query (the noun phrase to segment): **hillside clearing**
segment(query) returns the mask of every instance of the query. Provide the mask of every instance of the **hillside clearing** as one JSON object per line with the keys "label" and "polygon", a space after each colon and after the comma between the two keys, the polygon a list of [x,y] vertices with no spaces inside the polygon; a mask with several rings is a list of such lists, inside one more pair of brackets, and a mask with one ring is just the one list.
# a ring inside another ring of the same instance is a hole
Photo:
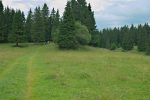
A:
{"label": "hillside clearing", "polygon": [[150,57],[139,53],[129,52],[111,51],[103,49],[88,47],[83,48],[76,51],[71,50],[67,51],[62,51],[58,49],[54,44],[46,45],[34,45],[30,44],[28,47],[20,48],[11,47],[11,44],[4,44],[0,46],[0,100],[150,100]]}

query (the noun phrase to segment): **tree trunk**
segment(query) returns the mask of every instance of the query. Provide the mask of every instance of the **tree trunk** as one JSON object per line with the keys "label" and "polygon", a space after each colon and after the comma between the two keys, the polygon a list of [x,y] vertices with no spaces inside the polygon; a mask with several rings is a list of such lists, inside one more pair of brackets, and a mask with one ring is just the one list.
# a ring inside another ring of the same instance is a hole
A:
{"label": "tree trunk", "polygon": [[19,47],[19,43],[17,41],[16,43],[16,47]]}

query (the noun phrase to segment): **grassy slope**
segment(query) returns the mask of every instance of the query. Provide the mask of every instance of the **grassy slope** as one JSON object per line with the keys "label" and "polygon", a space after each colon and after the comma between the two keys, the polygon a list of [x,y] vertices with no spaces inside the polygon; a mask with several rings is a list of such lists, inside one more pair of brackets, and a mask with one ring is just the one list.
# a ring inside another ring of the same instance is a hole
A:
{"label": "grassy slope", "polygon": [[9,45],[0,45],[0,100],[150,100],[150,57],[141,54],[129,52],[127,53],[116,51],[118,52],[113,52],[108,50],[89,47],[75,51],[61,51],[56,48],[52,43],[51,45],[37,46],[30,46],[26,48],[14,48]]}

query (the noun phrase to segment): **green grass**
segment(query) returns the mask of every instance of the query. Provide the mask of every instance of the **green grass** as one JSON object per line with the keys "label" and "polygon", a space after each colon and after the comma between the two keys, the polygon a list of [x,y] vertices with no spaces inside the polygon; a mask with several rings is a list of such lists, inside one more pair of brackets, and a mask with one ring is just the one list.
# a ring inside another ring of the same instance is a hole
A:
{"label": "green grass", "polygon": [[11,46],[11,44],[1,44],[0,47],[0,100],[150,100],[150,57],[140,53],[134,51],[128,52],[115,51],[111,51],[104,49],[95,48],[89,47],[85,47],[75,51],[72,50],[68,51],[63,50],[63,51],[58,50],[54,44],[46,45],[34,45],[30,44],[28,47],[20,48],[16,48]]}

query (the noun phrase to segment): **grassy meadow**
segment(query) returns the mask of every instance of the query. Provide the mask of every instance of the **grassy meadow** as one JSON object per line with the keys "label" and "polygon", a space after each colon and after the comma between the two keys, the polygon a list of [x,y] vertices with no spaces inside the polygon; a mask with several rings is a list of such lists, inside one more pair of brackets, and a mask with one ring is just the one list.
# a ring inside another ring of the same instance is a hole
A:
{"label": "grassy meadow", "polygon": [[22,48],[18,48],[12,47],[12,44],[1,44],[0,47],[0,100],[150,100],[150,56],[147,56],[142,53],[139,53],[135,51],[126,52],[116,51],[112,51],[98,48],[88,47],[81,48],[75,51],[71,50],[68,51],[64,50],[59,50],[54,44],[44,45],[33,45],[31,44],[26,47]]}

